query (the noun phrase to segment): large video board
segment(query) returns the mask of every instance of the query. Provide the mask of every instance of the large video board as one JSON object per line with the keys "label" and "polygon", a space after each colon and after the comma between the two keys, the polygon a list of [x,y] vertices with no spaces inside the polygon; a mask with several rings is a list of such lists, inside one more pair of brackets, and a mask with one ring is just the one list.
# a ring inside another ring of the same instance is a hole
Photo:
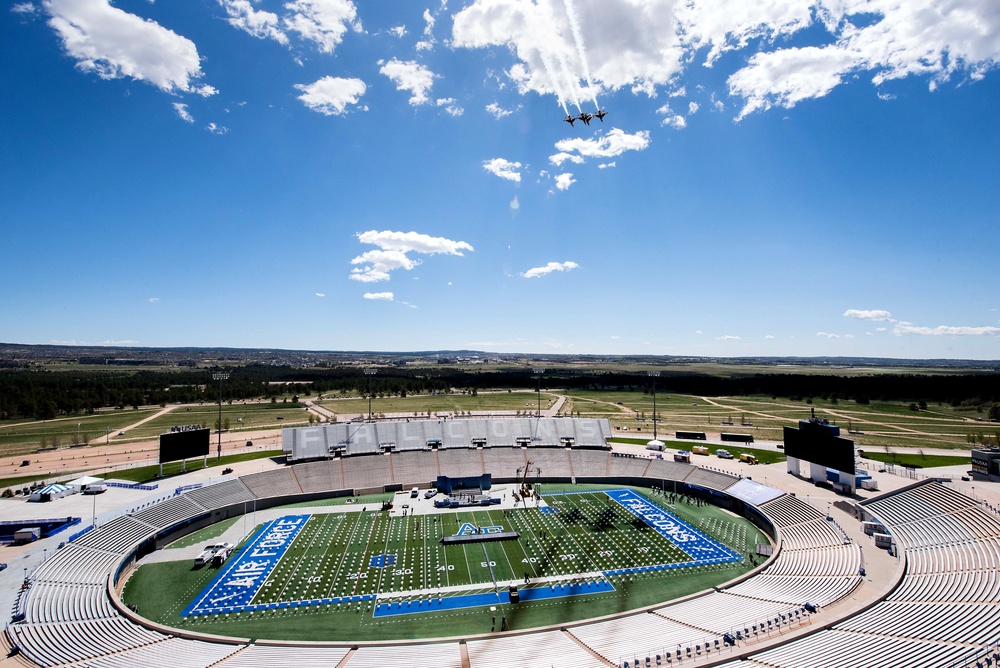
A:
{"label": "large video board", "polygon": [[784,448],[786,456],[810,462],[851,474],[855,473],[855,449],[853,440],[839,438],[839,428],[833,425],[804,420],[799,422],[799,428],[784,427]]}
{"label": "large video board", "polygon": [[199,457],[204,457],[209,454],[210,442],[210,430],[206,428],[176,431],[160,435],[159,452],[159,462],[163,463]]}

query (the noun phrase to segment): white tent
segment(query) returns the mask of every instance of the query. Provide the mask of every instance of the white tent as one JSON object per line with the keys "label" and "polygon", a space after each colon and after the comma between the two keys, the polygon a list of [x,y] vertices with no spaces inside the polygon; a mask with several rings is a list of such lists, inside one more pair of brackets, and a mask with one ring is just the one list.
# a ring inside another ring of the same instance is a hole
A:
{"label": "white tent", "polygon": [[49,501],[64,497],[74,492],[69,486],[60,484],[52,484],[38,489],[31,493],[29,501],[40,502]]}
{"label": "white tent", "polygon": [[84,476],[67,483],[66,484],[74,489],[75,492],[80,492],[92,485],[97,484],[104,484],[104,479],[88,476]]}

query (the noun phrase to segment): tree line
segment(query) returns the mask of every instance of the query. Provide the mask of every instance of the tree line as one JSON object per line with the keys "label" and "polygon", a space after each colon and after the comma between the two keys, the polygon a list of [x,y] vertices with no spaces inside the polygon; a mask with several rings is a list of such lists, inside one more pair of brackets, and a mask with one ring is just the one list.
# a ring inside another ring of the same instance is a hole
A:
{"label": "tree line", "polygon": [[[649,392],[653,381],[643,372],[596,372],[583,369],[550,369],[540,377],[531,370],[471,370],[448,367],[378,367],[376,375],[367,375],[360,367],[298,368],[288,366],[248,365],[224,369],[230,374],[223,387],[225,401],[266,399],[293,394],[307,396],[355,395],[394,396],[492,388],[515,389],[555,388]],[[793,374],[763,374],[720,376],[663,372],[657,380],[657,391],[708,396],[764,395],[803,400],[818,398],[866,403],[879,400],[912,402],[921,407],[932,401],[997,413],[991,405],[1000,402],[1000,383],[996,374],[933,375],[891,374],[851,376]],[[0,371],[0,419],[50,419],[63,415],[91,413],[101,408],[217,401],[219,389],[210,369],[166,371],[44,371],[15,369]]]}

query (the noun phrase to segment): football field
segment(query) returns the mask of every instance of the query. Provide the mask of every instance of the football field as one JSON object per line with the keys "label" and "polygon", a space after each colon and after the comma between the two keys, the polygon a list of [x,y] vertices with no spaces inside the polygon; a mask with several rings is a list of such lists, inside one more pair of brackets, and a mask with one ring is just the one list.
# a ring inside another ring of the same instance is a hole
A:
{"label": "football field", "polygon": [[[635,488],[548,486],[551,492],[513,508],[450,509],[402,515],[399,500],[393,512],[380,511],[378,505],[340,510],[334,507],[292,507],[254,529],[220,568],[192,568],[189,560],[142,565],[126,586],[124,598],[152,620],[176,627],[243,637],[299,639],[373,639],[431,637],[490,631],[494,623],[523,628],[566,622],[650,605],[718,585],[751,569],[746,557],[765,537],[748,521],[709,504]],[[457,536],[473,542],[444,543],[443,538]],[[517,600],[511,601],[511,584],[517,589]]]}
{"label": "football field", "polygon": [[[740,554],[693,527],[636,491],[622,489],[546,496],[537,505],[505,510],[475,510],[419,515],[393,516],[380,512],[287,515],[263,526],[182,614],[199,615],[379,600],[375,615],[403,614],[505,603],[509,585],[523,587],[526,597],[552,598],[613,589],[614,579],[630,573],[741,561]],[[486,538],[501,534],[517,539],[444,544],[441,539],[448,536]],[[480,594],[493,591],[493,597]]]}

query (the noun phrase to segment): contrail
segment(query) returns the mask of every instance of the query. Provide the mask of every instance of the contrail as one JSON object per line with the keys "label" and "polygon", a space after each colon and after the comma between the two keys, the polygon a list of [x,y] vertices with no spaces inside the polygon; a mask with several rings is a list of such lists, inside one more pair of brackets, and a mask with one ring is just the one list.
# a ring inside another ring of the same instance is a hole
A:
{"label": "contrail", "polygon": [[[568,117],[569,113],[561,87],[559,82],[554,74],[556,70],[553,66],[552,60],[547,51],[547,36],[544,35],[540,37],[537,29],[543,22],[540,17],[537,21],[530,16],[524,17],[532,27],[532,35],[537,46],[538,53],[547,77],[556,94],[558,102]],[[536,11],[538,7],[536,4]]]}
{"label": "contrail", "polygon": [[[563,0],[577,52],[584,70],[584,77],[588,87],[588,90],[593,91],[593,86],[588,62],[585,51],[584,43],[577,10],[574,0]],[[592,99],[595,105],[599,110],[599,106],[595,94]]]}
{"label": "contrail", "polygon": [[[536,6],[539,11],[539,23],[545,32],[553,42],[562,36],[556,26],[549,4],[540,0]],[[562,53],[557,52],[555,56],[558,61],[560,73],[565,77],[565,82],[569,84],[569,90],[573,101],[579,112],[582,110],[577,92],[578,86],[575,78],[571,75],[565,58]],[[556,79],[552,75],[551,68],[548,72],[551,79]],[[553,62],[550,57],[549,62]]]}
{"label": "contrail", "polygon": [[553,74],[554,70],[550,58],[548,57],[543,49],[539,48],[539,54],[544,68],[557,97],[559,103],[563,109],[564,113],[569,114],[559,83]]}

